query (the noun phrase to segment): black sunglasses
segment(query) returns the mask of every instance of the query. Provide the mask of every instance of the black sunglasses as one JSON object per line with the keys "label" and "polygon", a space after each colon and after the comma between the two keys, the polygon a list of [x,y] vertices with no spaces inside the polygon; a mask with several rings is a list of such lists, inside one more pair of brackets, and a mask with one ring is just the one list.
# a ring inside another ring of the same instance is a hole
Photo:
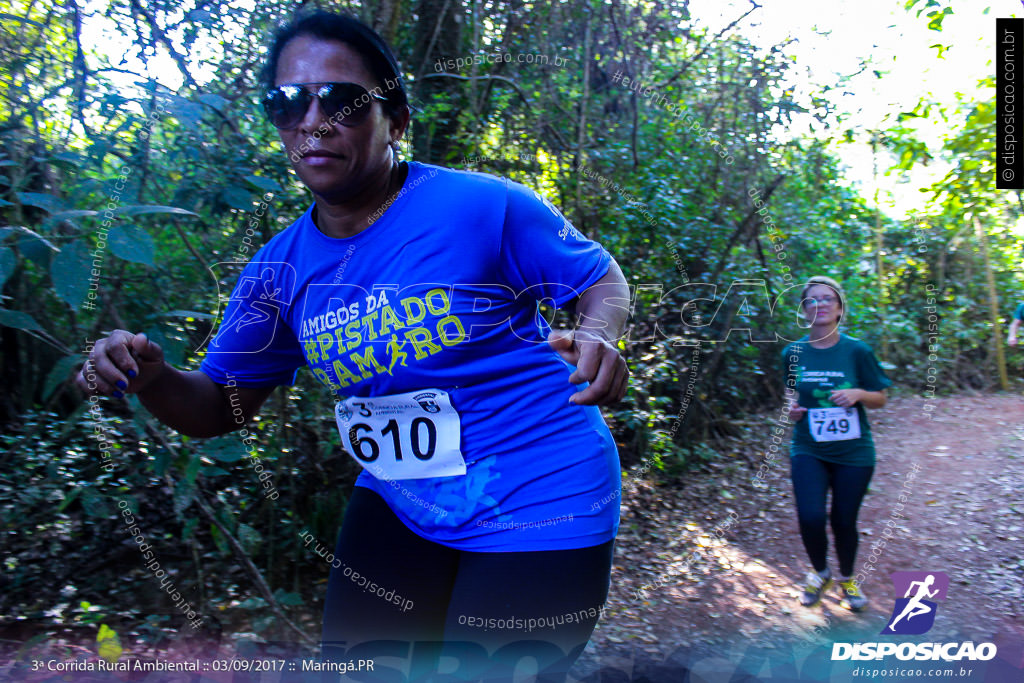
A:
{"label": "black sunglasses", "polygon": [[[372,99],[387,102],[386,98],[375,92],[368,91],[359,84],[347,82],[327,82],[325,83],[303,83],[282,85],[269,90],[263,98],[263,107],[270,122],[279,129],[289,129],[297,127],[305,116],[311,102],[315,98],[319,100],[321,109],[331,122],[354,127],[364,122],[370,113]],[[307,90],[311,87],[315,87],[314,91]]]}

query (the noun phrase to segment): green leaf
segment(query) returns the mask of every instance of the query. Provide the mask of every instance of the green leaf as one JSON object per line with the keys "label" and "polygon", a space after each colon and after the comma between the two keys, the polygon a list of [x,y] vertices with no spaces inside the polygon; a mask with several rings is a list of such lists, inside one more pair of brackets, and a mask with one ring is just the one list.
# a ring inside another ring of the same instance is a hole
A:
{"label": "green leaf", "polygon": [[83,486],[81,496],[83,509],[89,517],[104,518],[112,514],[112,509],[104,496],[92,488],[87,486]]}
{"label": "green leaf", "polygon": [[111,142],[104,138],[98,138],[92,142],[92,144],[88,150],[89,155],[93,158],[94,161],[99,162],[104,158],[111,148],[112,146]]}
{"label": "green leaf", "polygon": [[56,222],[64,220],[69,220],[80,217],[90,217],[99,215],[99,211],[87,210],[77,210],[71,210],[61,211],[53,214],[48,218],[49,222]]}
{"label": "green leaf", "polygon": [[230,207],[241,210],[247,210],[251,208],[252,202],[251,192],[237,186],[230,186],[223,190],[221,194],[222,200]]}
{"label": "green leaf", "polygon": [[199,522],[199,517],[192,517],[183,524],[181,539],[184,542],[191,538],[194,533],[195,529]]}
{"label": "green leaf", "polygon": [[0,289],[16,268],[17,258],[15,253],[11,248],[0,248]]}
{"label": "green leaf", "polygon": [[153,458],[152,469],[156,476],[162,477],[167,470],[172,460],[172,454],[167,448],[162,448],[152,455]]}
{"label": "green leaf", "polygon": [[19,311],[4,309],[0,309],[0,325],[28,331],[33,330],[38,330],[42,331],[43,329],[29,314]]}
{"label": "green leaf", "polygon": [[283,606],[297,606],[305,604],[300,594],[292,592],[286,592],[282,589],[278,588],[273,594],[276,600]]}
{"label": "green leaf", "polygon": [[97,636],[98,654],[105,660],[110,663],[118,661],[123,652],[123,650],[117,633],[106,625],[102,623]]}
{"label": "green leaf", "polygon": [[181,365],[184,361],[185,353],[191,349],[191,346],[186,346],[185,342],[181,339],[164,333],[160,326],[148,331],[147,332],[151,340],[162,347],[164,352],[165,358],[170,365]]}
{"label": "green leaf", "polygon": [[211,535],[218,549],[223,555],[230,555],[230,547],[223,535],[216,525],[211,524],[210,529]]}
{"label": "green leaf", "polygon": [[258,188],[267,192],[273,192],[275,193],[283,191],[278,182],[270,178],[252,175],[245,176],[245,180]]}
{"label": "green leaf", "polygon": [[81,164],[82,160],[81,156],[73,152],[65,150],[64,151],[53,154],[51,158],[58,161],[69,164]]}
{"label": "green leaf", "polygon": [[252,527],[244,523],[240,523],[238,529],[238,538],[240,543],[245,551],[250,554],[254,554],[258,550],[259,546],[262,542],[262,538],[258,531]]}
{"label": "green leaf", "polygon": [[180,515],[190,506],[194,499],[194,486],[182,481],[174,490],[173,501],[173,509],[176,515]]}
{"label": "green leaf", "polygon": [[62,199],[53,195],[45,193],[23,192],[17,192],[16,195],[20,202],[24,205],[40,208],[51,214],[67,210],[66,206]]}
{"label": "green leaf", "polygon": [[37,265],[43,268],[49,267],[53,254],[59,251],[57,248],[44,238],[26,229],[26,233],[19,237],[17,244],[19,251],[27,258]]}
{"label": "green leaf", "polygon": [[48,399],[57,388],[63,383],[69,379],[69,375],[75,367],[82,362],[82,358],[77,355],[71,355],[58,360],[48,374],[43,387],[43,398]]}
{"label": "green leaf", "polygon": [[245,450],[243,445],[239,439],[228,436],[223,436],[208,440],[201,451],[202,455],[214,460],[227,463],[236,462],[242,459],[245,455]]}
{"label": "green leaf", "polygon": [[87,245],[81,240],[77,240],[65,246],[54,258],[50,268],[51,278],[57,293],[73,310],[78,311],[84,302],[89,291],[92,262]]}
{"label": "green leaf", "polygon": [[119,216],[131,216],[143,214],[150,214],[159,213],[194,216],[198,218],[198,214],[181,208],[161,205],[126,205],[117,209],[114,213]]}
{"label": "green leaf", "polygon": [[224,112],[225,107],[229,106],[230,102],[221,96],[211,93],[207,93],[199,96],[200,102],[218,111]]}
{"label": "green leaf", "polygon": [[108,238],[111,250],[114,254],[122,259],[151,266],[154,266],[155,246],[153,238],[143,229],[134,225],[122,224],[116,226],[110,230]]}
{"label": "green leaf", "polygon": [[255,633],[260,633],[274,626],[277,622],[277,618],[272,614],[266,615],[254,618],[252,622],[252,628]]}
{"label": "green leaf", "polygon": [[203,114],[203,109],[201,105],[180,97],[175,97],[172,101],[169,110],[172,116],[178,120],[184,128],[191,130],[197,129],[202,120]]}
{"label": "green leaf", "polygon": [[79,487],[75,487],[70,493],[66,494],[63,500],[57,508],[57,513],[63,512],[66,507],[72,503],[80,494],[83,488]]}
{"label": "green leaf", "polygon": [[251,597],[240,602],[236,607],[243,609],[264,609],[267,607],[267,603],[262,597]]}
{"label": "green leaf", "polygon": [[185,482],[191,489],[195,489],[195,483],[199,472],[202,466],[201,458],[198,455],[191,456],[185,470]]}

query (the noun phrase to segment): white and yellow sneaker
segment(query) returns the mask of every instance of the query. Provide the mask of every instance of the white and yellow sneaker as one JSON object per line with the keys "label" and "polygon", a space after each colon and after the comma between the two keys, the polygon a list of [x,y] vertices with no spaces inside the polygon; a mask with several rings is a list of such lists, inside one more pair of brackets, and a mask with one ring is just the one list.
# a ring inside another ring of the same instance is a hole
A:
{"label": "white and yellow sneaker", "polygon": [[820,600],[825,591],[832,583],[831,573],[828,568],[823,575],[815,571],[809,572],[805,580],[804,591],[800,598],[801,604],[806,607],[811,607],[817,604]]}
{"label": "white and yellow sneaker", "polygon": [[854,612],[860,612],[866,607],[868,600],[852,577],[840,579],[839,584],[840,592],[842,597],[841,601],[841,605]]}

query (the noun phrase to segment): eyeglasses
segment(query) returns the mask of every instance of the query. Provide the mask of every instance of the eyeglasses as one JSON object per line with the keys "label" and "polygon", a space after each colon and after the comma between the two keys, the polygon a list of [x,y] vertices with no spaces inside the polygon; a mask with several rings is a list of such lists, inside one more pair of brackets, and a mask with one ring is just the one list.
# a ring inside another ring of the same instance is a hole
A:
{"label": "eyeglasses", "polygon": [[839,300],[833,296],[824,296],[822,297],[809,297],[805,299],[805,304],[817,304],[821,303],[830,305],[835,303]]}
{"label": "eyeglasses", "polygon": [[340,123],[346,126],[357,126],[366,120],[371,110],[370,105],[373,99],[385,102],[389,101],[378,93],[368,91],[359,84],[347,82],[327,82],[325,83],[303,83],[282,85],[269,90],[263,98],[263,107],[270,122],[279,129],[289,129],[297,127],[305,116],[311,102],[314,98],[318,99],[322,110],[332,123]]}

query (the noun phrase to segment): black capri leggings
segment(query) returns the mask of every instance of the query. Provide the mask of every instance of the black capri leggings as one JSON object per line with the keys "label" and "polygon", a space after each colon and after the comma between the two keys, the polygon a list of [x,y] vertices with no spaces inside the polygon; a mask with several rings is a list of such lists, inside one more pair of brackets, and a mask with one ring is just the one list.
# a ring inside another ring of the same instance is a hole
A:
{"label": "black capri leggings", "polygon": [[826,501],[828,490],[832,489],[831,522],[841,574],[848,577],[852,576],[858,543],[857,519],[860,506],[873,473],[874,466],[842,465],[825,461],[807,453],[798,453],[791,458],[793,484],[801,536],[810,560],[816,571],[823,572],[827,566]]}
{"label": "black capri leggings", "polygon": [[453,549],[419,537],[405,526],[376,492],[356,486],[347,508],[328,585],[323,622],[323,659],[331,663],[374,659],[374,670],[347,674],[354,681],[508,681],[516,669],[529,670],[536,666],[544,683],[561,681],[588,641],[608,592],[614,542],[580,549],[524,552],[472,552]]}

